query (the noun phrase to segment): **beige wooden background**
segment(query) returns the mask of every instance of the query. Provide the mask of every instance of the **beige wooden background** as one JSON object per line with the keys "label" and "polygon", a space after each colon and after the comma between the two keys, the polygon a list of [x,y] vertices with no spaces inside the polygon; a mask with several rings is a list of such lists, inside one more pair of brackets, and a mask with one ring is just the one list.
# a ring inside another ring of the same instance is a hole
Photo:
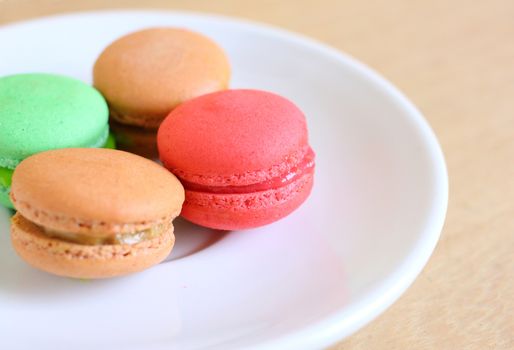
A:
{"label": "beige wooden background", "polygon": [[222,1],[192,0],[186,1],[164,0],[135,1],[65,0],[0,0],[0,24],[62,12],[119,7],[132,8],[143,7],[192,10],[225,14],[266,22],[316,38],[352,55],[376,69],[398,86],[419,106],[438,136],[446,156],[450,179],[450,198],[448,216],[441,240],[427,267],[414,284],[399,301],[375,321],[351,337],[335,345],[332,349],[514,349],[514,0],[424,0],[352,1],[348,0]]}

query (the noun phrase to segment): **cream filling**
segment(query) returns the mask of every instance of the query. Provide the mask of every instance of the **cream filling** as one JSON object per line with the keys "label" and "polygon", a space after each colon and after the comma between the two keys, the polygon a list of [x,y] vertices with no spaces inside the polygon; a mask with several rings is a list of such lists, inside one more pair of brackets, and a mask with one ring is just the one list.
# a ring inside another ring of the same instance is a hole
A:
{"label": "cream filling", "polygon": [[148,240],[150,240],[159,236],[166,232],[169,226],[161,223],[153,226],[147,229],[130,233],[118,233],[113,235],[95,236],[87,234],[82,234],[59,231],[40,226],[44,234],[49,237],[65,241],[82,245],[115,245],[124,244],[133,245]]}

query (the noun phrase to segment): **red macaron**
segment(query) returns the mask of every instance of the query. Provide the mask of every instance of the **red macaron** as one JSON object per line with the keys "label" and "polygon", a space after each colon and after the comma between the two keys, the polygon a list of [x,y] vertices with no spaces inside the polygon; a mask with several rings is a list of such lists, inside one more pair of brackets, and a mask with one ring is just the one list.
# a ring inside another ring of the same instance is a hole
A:
{"label": "red macaron", "polygon": [[186,197],[181,215],[193,223],[212,228],[227,230],[251,228],[271,223],[288,215],[302,204],[310,193],[313,185],[314,163],[314,153],[309,145],[306,121],[303,113],[290,101],[273,93],[257,90],[241,90],[221,91],[201,96],[184,103],[172,111],[160,126],[157,139],[160,158],[164,166],[180,179],[186,190]]}

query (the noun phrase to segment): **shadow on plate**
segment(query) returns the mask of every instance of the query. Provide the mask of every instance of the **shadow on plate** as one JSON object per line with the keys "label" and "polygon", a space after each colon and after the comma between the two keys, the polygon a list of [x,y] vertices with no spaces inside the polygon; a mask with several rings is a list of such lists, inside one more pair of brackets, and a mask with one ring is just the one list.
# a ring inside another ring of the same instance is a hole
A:
{"label": "shadow on plate", "polygon": [[170,255],[165,259],[164,263],[183,258],[204,250],[222,240],[228,233],[228,231],[222,231],[205,228],[194,224],[180,217],[173,221],[176,240],[176,243]]}
{"label": "shadow on plate", "polygon": [[[81,294],[97,292],[104,288],[123,287],[130,279],[144,277],[139,274],[130,275],[125,277],[103,280],[82,280],[59,277],[34,269],[19,258],[12,247],[10,240],[10,217],[12,213],[0,208],[0,299],[4,293],[16,297],[29,297],[35,299],[46,300],[50,297],[60,297],[74,293]],[[174,222],[176,239],[176,244],[171,254],[164,262],[169,263],[175,260],[187,257],[206,249],[220,241],[226,236],[227,232],[207,229],[195,225],[181,218],[177,218]]]}

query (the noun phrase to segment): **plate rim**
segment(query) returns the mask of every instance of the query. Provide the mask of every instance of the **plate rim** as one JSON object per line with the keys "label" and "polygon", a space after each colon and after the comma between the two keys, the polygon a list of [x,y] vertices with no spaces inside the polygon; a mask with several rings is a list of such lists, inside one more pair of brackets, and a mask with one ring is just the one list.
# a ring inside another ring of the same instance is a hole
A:
{"label": "plate rim", "polygon": [[[149,16],[187,17],[208,22],[226,22],[257,32],[284,40],[311,50],[340,62],[371,82],[398,104],[414,124],[419,133],[433,164],[434,192],[433,204],[427,213],[428,223],[421,231],[414,248],[387,278],[379,282],[374,289],[355,303],[342,309],[337,309],[325,318],[261,343],[250,346],[249,349],[309,349],[329,346],[346,338],[371,322],[393,304],[409,288],[425,267],[436,246],[443,229],[448,206],[449,185],[447,168],[442,149],[433,130],[422,114],[400,89],[372,68],[350,55],[319,40],[267,23],[244,18],[212,13],[165,9],[149,9],[130,8],[83,11],[72,11],[20,20],[0,24],[0,31],[38,22],[42,24],[65,18],[89,16],[108,16],[141,14]],[[155,349],[160,347],[156,343]]]}

